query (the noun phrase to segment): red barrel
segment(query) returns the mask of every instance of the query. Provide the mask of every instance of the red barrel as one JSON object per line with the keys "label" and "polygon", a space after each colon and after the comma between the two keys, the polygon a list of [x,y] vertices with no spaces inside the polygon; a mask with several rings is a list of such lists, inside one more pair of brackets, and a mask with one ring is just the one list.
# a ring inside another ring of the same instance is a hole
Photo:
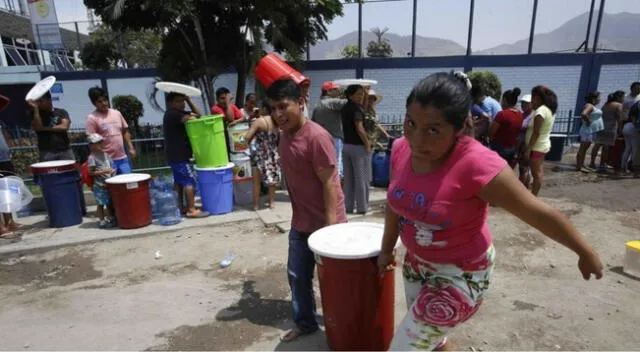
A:
{"label": "red barrel", "polygon": [[119,227],[123,229],[131,229],[143,227],[151,224],[152,218],[149,189],[149,181],[151,177],[149,174],[127,174],[113,177],[105,180],[115,208],[116,216]]}
{"label": "red barrel", "polygon": [[255,77],[261,82],[264,87],[269,88],[274,81],[284,78],[290,78],[298,85],[305,81],[309,81],[309,79],[291,67],[275,53],[270,53],[263,57],[259,62],[255,70]]}
{"label": "red barrel", "polygon": [[315,232],[309,239],[309,247],[316,253],[325,328],[329,346],[333,350],[387,351],[394,334],[394,314],[395,290],[394,271],[388,271],[382,278],[378,275],[377,264],[377,256],[380,249],[384,225],[369,223],[349,223],[330,226]]}

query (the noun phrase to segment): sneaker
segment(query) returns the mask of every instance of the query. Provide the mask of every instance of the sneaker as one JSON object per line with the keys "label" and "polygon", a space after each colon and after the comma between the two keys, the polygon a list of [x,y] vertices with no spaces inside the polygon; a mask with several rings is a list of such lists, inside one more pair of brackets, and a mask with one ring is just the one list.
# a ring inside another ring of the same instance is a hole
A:
{"label": "sneaker", "polygon": [[107,220],[108,224],[108,228],[113,228],[117,227],[117,223],[116,219],[112,217]]}
{"label": "sneaker", "polygon": [[98,224],[98,226],[100,229],[104,229],[108,228],[109,224],[110,224],[108,220],[100,220]]}

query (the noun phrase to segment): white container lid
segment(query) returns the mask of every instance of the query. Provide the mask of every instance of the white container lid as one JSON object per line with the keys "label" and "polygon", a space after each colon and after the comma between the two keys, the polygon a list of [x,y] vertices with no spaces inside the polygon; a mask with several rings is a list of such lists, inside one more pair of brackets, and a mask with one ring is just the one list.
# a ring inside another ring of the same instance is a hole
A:
{"label": "white container lid", "polygon": [[32,100],[36,100],[40,98],[46,94],[53,86],[55,84],[56,80],[55,76],[48,76],[35,84],[29,91],[25,97],[26,101]]}
{"label": "white container lid", "polygon": [[250,156],[244,153],[231,153],[230,158],[233,161],[245,161],[250,160]]}
{"label": "white container lid", "polygon": [[133,173],[129,174],[120,175],[109,178],[105,180],[106,183],[111,184],[126,184],[146,181],[150,179],[152,175],[140,173]]}
{"label": "white container lid", "polygon": [[195,170],[198,171],[217,171],[229,169],[234,167],[235,165],[235,164],[231,162],[226,165],[227,166],[212,168],[202,168],[195,166],[194,167]]}
{"label": "white container lid", "polygon": [[[337,259],[359,259],[375,257],[379,254],[381,247],[384,229],[384,225],[376,223],[354,222],[350,223],[338,224],[323,228],[313,233],[308,240],[308,244],[311,250],[320,256]],[[395,243],[397,248],[399,243]]]}
{"label": "white container lid", "polygon": [[53,168],[65,166],[69,166],[74,164],[77,162],[74,160],[58,160],[56,161],[50,161],[35,163],[31,165],[31,168]]}

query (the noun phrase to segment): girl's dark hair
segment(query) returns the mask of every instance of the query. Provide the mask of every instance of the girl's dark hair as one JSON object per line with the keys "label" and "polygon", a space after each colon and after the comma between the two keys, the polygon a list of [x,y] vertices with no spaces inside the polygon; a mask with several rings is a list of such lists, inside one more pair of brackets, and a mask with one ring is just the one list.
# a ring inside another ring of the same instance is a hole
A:
{"label": "girl's dark hair", "polygon": [[107,91],[100,87],[95,86],[97,87],[93,87],[88,90],[88,95],[92,104],[95,104],[97,100],[103,97],[108,99]]}
{"label": "girl's dark hair", "polygon": [[625,92],[621,90],[618,90],[613,93],[609,94],[608,97],[606,104],[609,104],[615,101],[624,99],[626,93]]}
{"label": "girl's dark hair", "polygon": [[422,80],[413,88],[406,101],[407,107],[414,102],[418,103],[423,107],[430,106],[442,110],[445,115],[448,122],[457,130],[462,129],[465,121],[468,116],[472,101],[470,93],[465,81],[452,73],[440,72],[428,76]]}
{"label": "girl's dark hair", "polygon": [[531,92],[532,98],[537,97],[541,99],[542,103],[550,109],[553,114],[555,114],[557,110],[558,106],[558,101],[556,93],[549,88],[541,85],[540,85],[533,88]]}
{"label": "girl's dark hair", "polygon": [[520,88],[516,87],[511,90],[508,90],[504,92],[502,98],[506,101],[509,106],[515,106],[518,102],[518,98],[521,93],[521,92]]}
{"label": "girl's dark hair", "polygon": [[600,92],[598,91],[597,91],[589,93],[586,97],[585,95],[585,102],[590,104],[595,105],[596,100],[600,97]]}
{"label": "girl's dark hair", "polygon": [[345,91],[345,95],[348,99],[360,89],[364,89],[362,86],[358,85],[349,85]]}

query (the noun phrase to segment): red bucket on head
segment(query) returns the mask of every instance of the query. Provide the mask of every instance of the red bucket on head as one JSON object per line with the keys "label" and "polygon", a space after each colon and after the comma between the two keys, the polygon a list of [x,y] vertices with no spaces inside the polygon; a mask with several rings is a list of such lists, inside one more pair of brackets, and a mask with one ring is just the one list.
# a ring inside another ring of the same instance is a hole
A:
{"label": "red bucket on head", "polygon": [[275,53],[269,53],[260,60],[255,70],[255,76],[262,84],[265,88],[269,88],[274,81],[284,78],[290,78],[298,85],[306,81],[310,81],[309,79],[291,67]]}

